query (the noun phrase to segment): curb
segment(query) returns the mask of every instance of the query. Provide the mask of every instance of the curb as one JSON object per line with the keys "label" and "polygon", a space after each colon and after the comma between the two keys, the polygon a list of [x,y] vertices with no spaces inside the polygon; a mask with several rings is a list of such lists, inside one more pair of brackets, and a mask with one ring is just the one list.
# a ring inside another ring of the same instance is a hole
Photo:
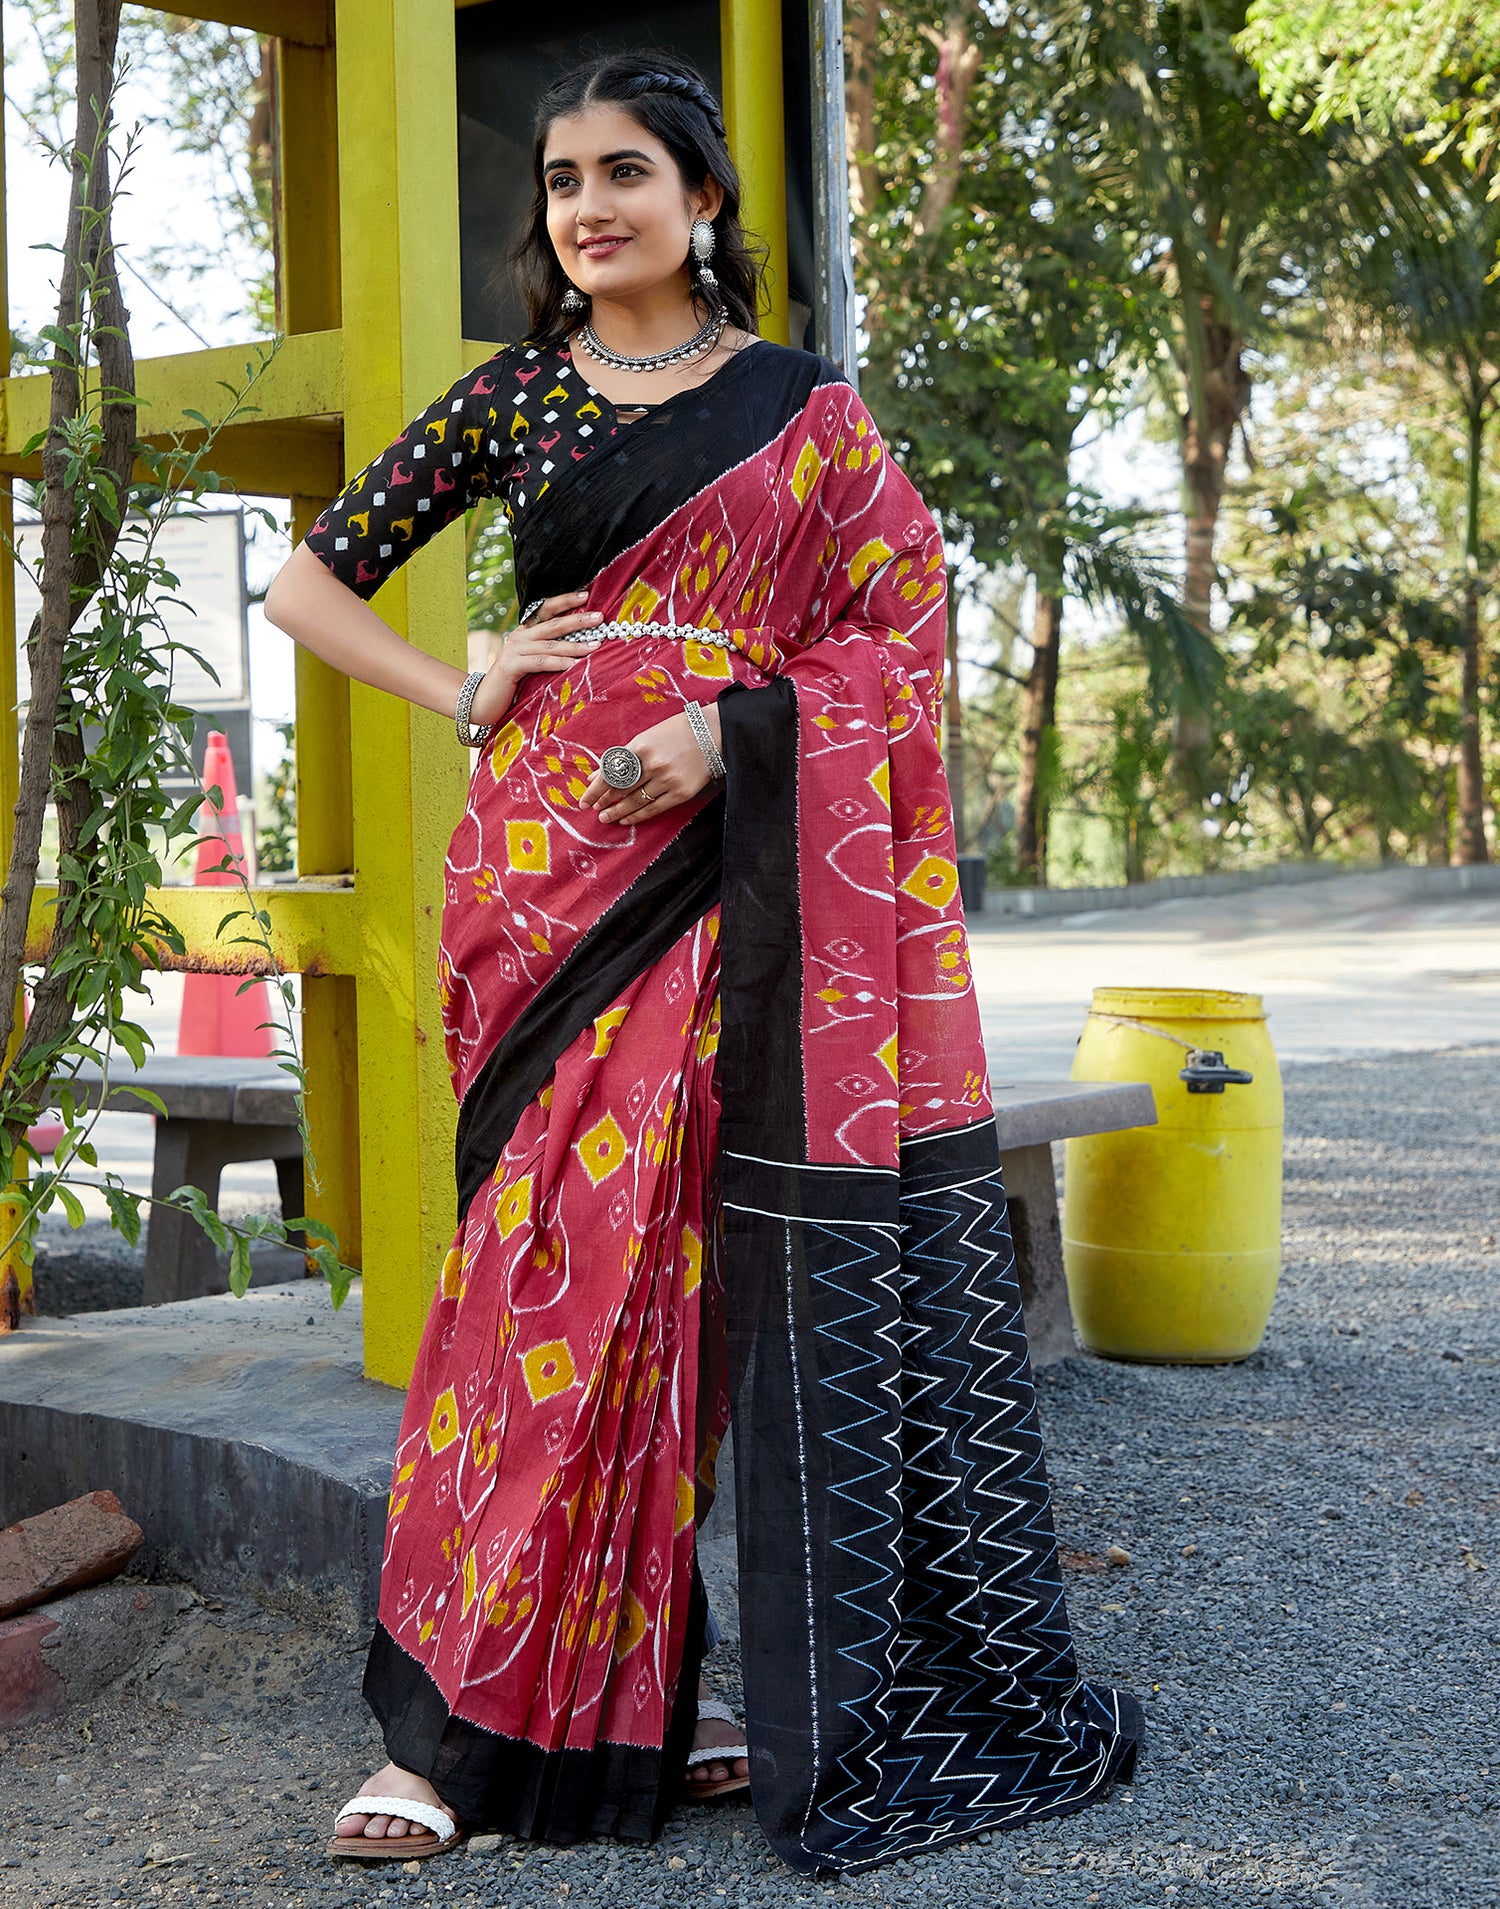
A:
{"label": "curb", "polygon": [[1312,864],[1293,864],[1271,868],[1209,875],[1164,877],[1152,882],[1088,889],[1018,888],[986,889],[979,920],[1058,917],[1107,910],[1147,908],[1168,901],[1237,893],[1264,887],[1297,886],[1307,883],[1378,884],[1384,898],[1423,900],[1448,895],[1500,894],[1500,863],[1475,867],[1427,866],[1374,867],[1351,870]]}

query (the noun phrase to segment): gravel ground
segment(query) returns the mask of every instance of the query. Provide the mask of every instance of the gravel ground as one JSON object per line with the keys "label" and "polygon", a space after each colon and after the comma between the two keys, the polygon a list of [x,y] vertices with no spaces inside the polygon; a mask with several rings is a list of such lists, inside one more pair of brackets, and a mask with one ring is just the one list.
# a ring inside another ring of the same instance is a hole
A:
{"label": "gravel ground", "polygon": [[[1287,1269],[1265,1347],[1236,1368],[1147,1368],[1075,1359],[1045,1375],[1041,1389],[1078,1647],[1089,1672],[1127,1684],[1146,1697],[1152,1737],[1134,1786],[1086,1813],[845,1881],[809,1882],[774,1863],[745,1807],[682,1811],[652,1849],[601,1844],[560,1853],[498,1842],[418,1870],[330,1868],[319,1853],[332,1810],[380,1758],[356,1691],[362,1641],[284,1613],[195,1605],[147,1673],[81,1714],[0,1738],[7,1773],[0,1842],[0,1903],[9,1909],[168,1903],[346,1906],[417,1901],[501,1909],[639,1909],[721,1902],[743,1909],[810,1903],[1194,1909],[1221,1902],[1370,1909],[1491,1909],[1500,1898],[1500,1692],[1495,1675],[1500,1318],[1496,1284],[1500,1199],[1500,1048],[1316,1064],[1288,1070]],[[1130,1552],[1128,1567],[1097,1565],[1110,1543]]]}

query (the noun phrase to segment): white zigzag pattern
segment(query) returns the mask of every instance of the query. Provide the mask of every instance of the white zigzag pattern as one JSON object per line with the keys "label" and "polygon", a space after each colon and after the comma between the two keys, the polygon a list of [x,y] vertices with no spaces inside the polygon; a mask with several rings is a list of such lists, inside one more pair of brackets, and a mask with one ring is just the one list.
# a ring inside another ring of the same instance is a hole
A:
{"label": "white zigzag pattern", "polygon": [[1116,1704],[1077,1675],[1062,1590],[1025,1335],[998,1175],[904,1197],[900,1262],[882,1263],[886,1242],[805,1221],[818,1310],[816,1325],[827,1438],[839,1453],[833,1495],[852,1520],[834,1542],[862,1571],[841,1601],[864,1633],[840,1651],[852,1677],[833,1763],[819,1772],[809,1852],[819,1863],[852,1870],[1081,1801],[1103,1776],[1119,1722]]}

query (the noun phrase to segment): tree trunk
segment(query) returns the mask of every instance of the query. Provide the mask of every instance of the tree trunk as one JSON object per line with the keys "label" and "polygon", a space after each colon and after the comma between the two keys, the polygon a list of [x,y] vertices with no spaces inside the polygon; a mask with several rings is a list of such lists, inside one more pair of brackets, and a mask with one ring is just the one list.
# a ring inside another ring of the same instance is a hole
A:
{"label": "tree trunk", "polygon": [[[1187,397],[1178,417],[1187,509],[1183,608],[1204,635],[1211,634],[1217,524],[1227,479],[1227,466],[1233,433],[1248,405],[1252,387],[1242,363],[1244,340],[1233,327],[1216,317],[1212,293],[1197,295],[1202,359],[1201,375],[1195,378],[1190,363],[1181,363]],[[1212,732],[1209,711],[1188,686],[1180,700],[1173,745],[1179,778],[1194,796],[1206,787]]]}
{"label": "tree trunk", "polygon": [[1458,834],[1456,861],[1461,865],[1480,865],[1489,861],[1485,824],[1485,803],[1480,710],[1480,685],[1482,669],[1482,638],[1480,618],[1480,509],[1484,419],[1483,408],[1471,404],[1468,418],[1466,535],[1462,673],[1457,781]]}
{"label": "tree trunk", "polygon": [[881,10],[877,0],[849,0],[845,7],[846,109],[846,136],[849,153],[849,200],[855,247],[858,252],[862,222],[872,216],[880,196],[881,181],[872,156],[877,140],[875,105],[875,79]]}
{"label": "tree trunk", "polygon": [[947,607],[943,747],[957,851],[964,854],[968,846],[966,814],[962,710],[959,677],[958,627],[961,597],[955,583],[950,579]]}
{"label": "tree trunk", "polygon": [[949,4],[940,31],[923,27],[924,34],[937,48],[938,62],[934,80],[935,121],[932,161],[912,232],[919,243],[935,234],[955,196],[962,175],[969,98],[981,64],[981,49],[970,33],[972,6]]}
{"label": "tree trunk", "polygon": [[[78,116],[72,159],[72,192],[59,287],[58,326],[72,337],[87,317],[97,358],[102,440],[93,477],[101,493],[113,488],[117,511],[92,506],[82,543],[75,542],[80,501],[64,430],[84,404],[83,371],[58,347],[53,354],[48,436],[43,451],[41,608],[29,636],[31,687],[11,856],[0,904],[0,1048],[10,1045],[46,805],[57,795],[61,848],[69,850],[92,809],[89,797],[69,794],[68,773],[80,760],[79,720],[62,675],[67,638],[97,589],[116,541],[135,451],[134,367],[111,237],[111,194],[107,138],[121,0],[76,0]],[[11,1066],[56,1041],[69,1024],[69,984],[49,970],[38,987],[32,1017]],[[64,874],[54,920],[59,922],[72,885]]]}
{"label": "tree trunk", "polygon": [[1039,886],[1046,886],[1047,794],[1043,787],[1043,768],[1048,739],[1056,724],[1056,700],[1060,668],[1060,643],[1064,605],[1062,594],[1038,594],[1032,635],[1033,657],[1024,692],[1021,758],[1016,794],[1017,857],[1021,880]]}

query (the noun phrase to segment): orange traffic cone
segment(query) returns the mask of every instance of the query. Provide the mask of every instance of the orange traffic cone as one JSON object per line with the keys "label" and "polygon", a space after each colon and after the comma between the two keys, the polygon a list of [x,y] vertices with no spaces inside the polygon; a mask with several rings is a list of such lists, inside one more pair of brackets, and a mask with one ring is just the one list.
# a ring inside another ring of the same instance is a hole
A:
{"label": "orange traffic cone", "polygon": [[[189,972],[185,977],[177,1047],[178,1054],[265,1057],[272,1052],[271,1008],[266,982],[260,980],[241,994],[242,977]],[[204,790],[220,789],[223,805],[206,802],[201,816],[195,875],[196,885],[236,886],[237,874],[222,865],[228,857],[243,868],[244,857],[234,768],[226,736],[214,730],[208,735],[204,769]]]}

